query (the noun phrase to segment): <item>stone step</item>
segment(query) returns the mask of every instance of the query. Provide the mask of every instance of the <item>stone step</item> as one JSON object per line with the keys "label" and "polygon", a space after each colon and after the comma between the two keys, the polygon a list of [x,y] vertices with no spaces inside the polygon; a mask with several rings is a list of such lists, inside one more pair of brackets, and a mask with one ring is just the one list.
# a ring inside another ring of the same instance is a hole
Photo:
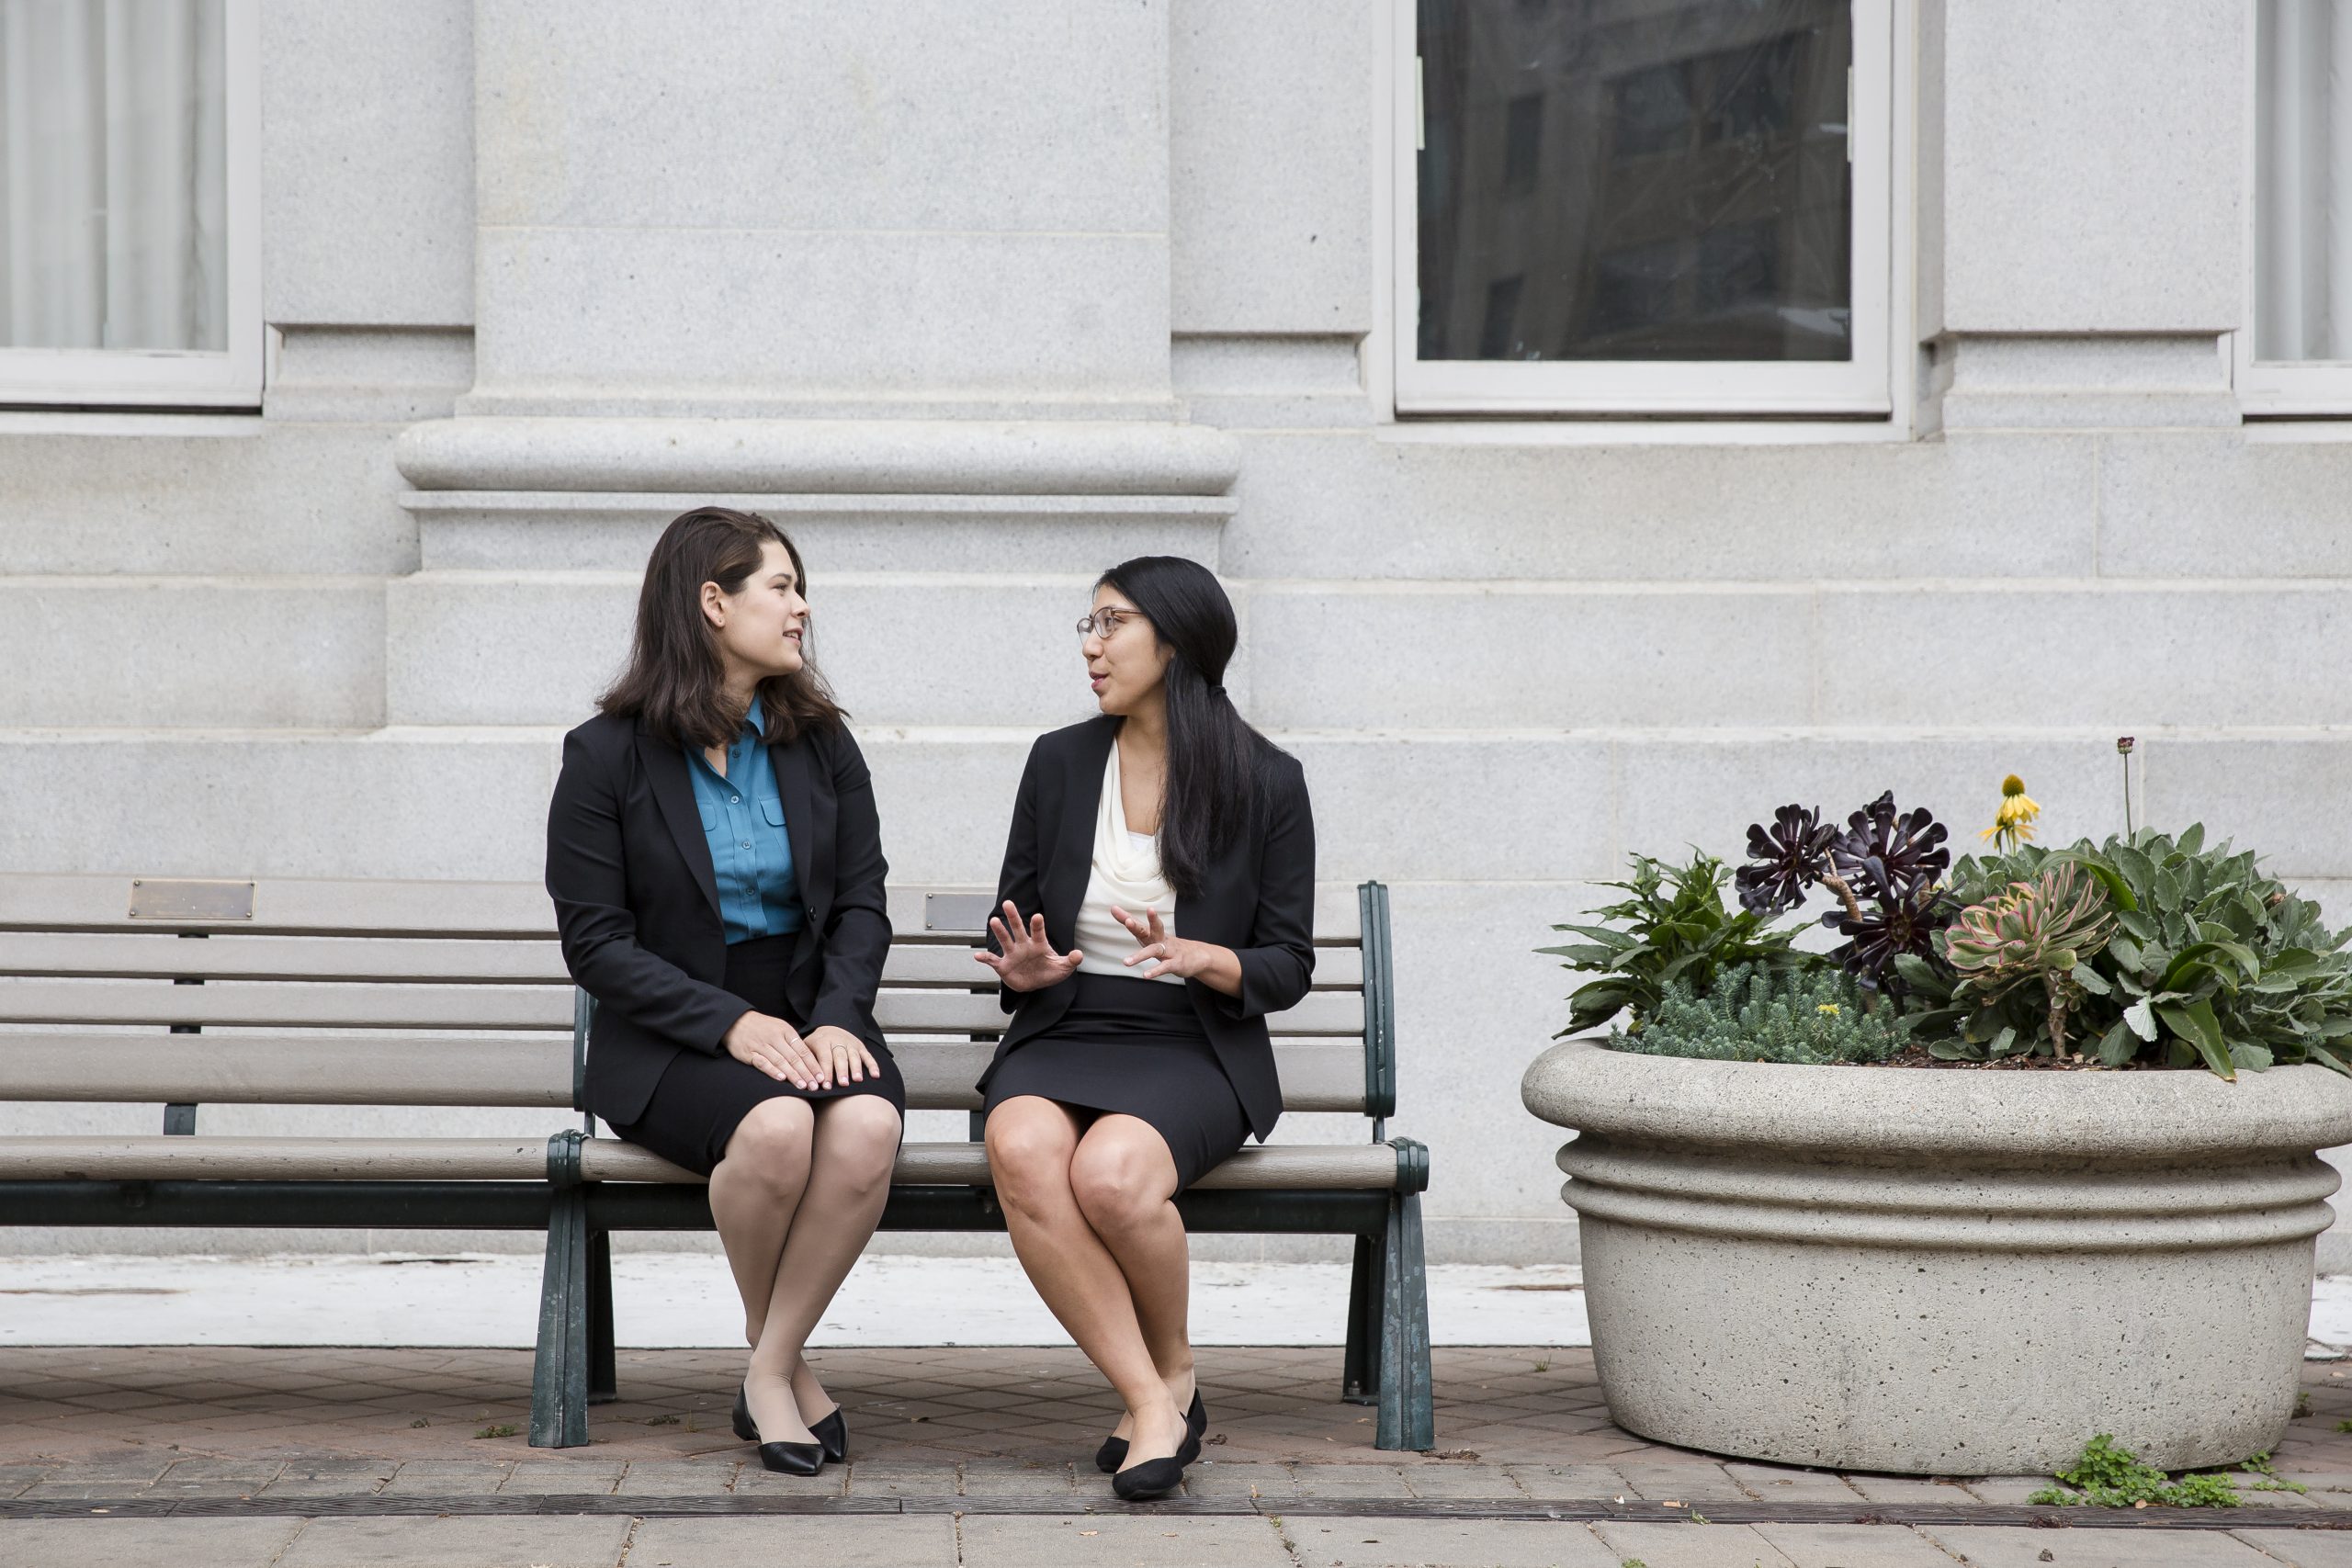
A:
{"label": "stone step", "polygon": [[[2154,728],[2352,723],[2352,687],[2331,673],[2352,663],[2352,582],[2115,583],[1444,583],[1281,580],[1228,583],[1245,624],[1243,652],[1226,682],[1257,721],[1294,728],[1766,725]],[[1050,724],[1088,711],[1071,623],[1086,605],[1092,574],[836,572],[815,580],[815,652],[845,704],[865,722],[922,725]],[[639,583],[635,573],[427,570],[390,583],[387,713],[390,723],[555,725],[584,713],[624,660]]]}
{"label": "stone step", "polygon": [[[1748,826],[1792,800],[1842,816],[1886,788],[1949,822],[1955,850],[1973,850],[1998,804],[2001,775],[2016,771],[2042,806],[2042,842],[2101,836],[2122,826],[2120,765],[2106,730],[1784,730],[1274,731],[1274,739],[1304,761],[1316,804],[1319,874],[1328,879],[1520,883],[1574,883],[1615,875],[1629,851],[1679,860],[1689,843],[1736,859]],[[398,727],[368,732],[0,730],[0,800],[72,802],[72,808],[0,812],[0,871],[98,871],[156,875],[350,875],[537,880],[542,870],[546,804],[560,760],[559,728]],[[2341,803],[2352,783],[2352,733],[2312,728],[2143,734],[2132,787],[2137,819],[2177,828],[2194,820],[2263,853],[2268,868],[2287,880],[2352,877],[2352,842],[2342,833]],[[930,881],[993,881],[1019,772],[1036,728],[913,728],[861,723],[895,875]]]}
{"label": "stone step", "polygon": [[384,722],[385,603],[383,579],[372,577],[0,577],[0,727],[163,728],[236,727],[372,728]]}

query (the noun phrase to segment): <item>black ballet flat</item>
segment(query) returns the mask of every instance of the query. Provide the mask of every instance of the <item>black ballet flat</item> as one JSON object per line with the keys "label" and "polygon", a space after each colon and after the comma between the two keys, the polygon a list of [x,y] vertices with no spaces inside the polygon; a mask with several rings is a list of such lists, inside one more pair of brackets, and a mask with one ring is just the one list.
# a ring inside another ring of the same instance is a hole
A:
{"label": "black ballet flat", "polygon": [[732,1430],[740,1439],[756,1444],[761,1464],[771,1472],[806,1477],[816,1475],[821,1472],[829,1453],[824,1442],[763,1442],[749,1410],[746,1393],[741,1387],[732,1412]]}
{"label": "black ballet flat", "polygon": [[844,1416],[837,1404],[835,1410],[817,1422],[810,1424],[810,1430],[820,1445],[828,1462],[836,1463],[843,1462],[846,1458],[847,1430]]}
{"label": "black ballet flat", "polygon": [[1114,1472],[1112,1479],[1114,1495],[1123,1501],[1141,1501],[1159,1498],[1174,1491],[1182,1483],[1186,1463],[1180,1456],[1146,1461]]}
{"label": "black ballet flat", "polygon": [[[1196,1461],[1201,1451],[1201,1440],[1205,1433],[1208,1419],[1198,1388],[1187,1414],[1187,1438],[1178,1456],[1182,1462],[1188,1464]],[[1113,1437],[1106,1439],[1098,1450],[1095,1460],[1099,1472],[1114,1474],[1125,1463],[1129,1447],[1128,1440]]]}

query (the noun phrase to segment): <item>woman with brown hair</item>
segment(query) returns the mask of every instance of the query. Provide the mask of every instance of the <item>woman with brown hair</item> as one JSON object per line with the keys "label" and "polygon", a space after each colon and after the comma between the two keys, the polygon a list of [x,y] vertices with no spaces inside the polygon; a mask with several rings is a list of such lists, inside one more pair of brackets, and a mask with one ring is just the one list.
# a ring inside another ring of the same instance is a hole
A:
{"label": "woman with brown hair", "polygon": [[624,1139],[709,1179],[709,1206],[744,1307],[751,1359],[735,1407],[735,1428],[769,1469],[809,1476],[846,1455],[846,1422],[803,1359],[804,1344],[880,1219],[901,1132],[905,1088],[873,1016],[874,1000],[890,941],[877,816],[866,766],[806,647],[810,615],[802,560],[788,538],[764,517],[705,506],[673,519],[654,547],[642,584],[630,662],[591,720],[568,734],[549,817],[546,878],[571,975],[597,1002],[586,1067],[585,1104]]}

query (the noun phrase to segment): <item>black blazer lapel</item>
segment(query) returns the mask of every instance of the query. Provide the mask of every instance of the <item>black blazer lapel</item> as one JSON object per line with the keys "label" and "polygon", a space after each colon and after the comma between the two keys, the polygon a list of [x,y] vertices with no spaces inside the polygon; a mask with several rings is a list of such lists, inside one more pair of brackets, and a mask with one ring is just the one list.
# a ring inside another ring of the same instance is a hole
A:
{"label": "black blazer lapel", "polygon": [[702,830],[684,754],[678,747],[667,745],[640,728],[635,736],[638,752],[664,824],[714,914],[721,912],[708,843]]}
{"label": "black blazer lapel", "polygon": [[1090,880],[1095,824],[1101,807],[1102,777],[1121,721],[1113,719],[1092,727],[1072,749],[1064,780],[1057,834],[1041,880],[1040,893],[1048,929],[1066,948],[1074,938],[1075,919]]}
{"label": "black blazer lapel", "polygon": [[792,742],[770,747],[771,765],[777,780],[797,881],[804,906],[814,906],[819,885],[814,827],[815,811],[809,742],[805,736]]}

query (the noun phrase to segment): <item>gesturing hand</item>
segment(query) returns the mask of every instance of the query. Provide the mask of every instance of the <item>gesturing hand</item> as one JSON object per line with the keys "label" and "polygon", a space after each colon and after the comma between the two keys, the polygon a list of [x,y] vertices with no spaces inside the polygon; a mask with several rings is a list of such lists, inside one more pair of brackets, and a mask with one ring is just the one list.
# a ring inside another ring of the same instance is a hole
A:
{"label": "gesturing hand", "polygon": [[1035,915],[1023,926],[1015,905],[1009,900],[1002,905],[1002,916],[992,916],[989,924],[1001,953],[984,949],[974,953],[977,960],[993,969],[1005,989],[1023,992],[1039,990],[1059,983],[1078,968],[1083,956],[1075,947],[1065,954],[1056,954],[1047,941],[1042,914]]}
{"label": "gesturing hand", "polygon": [[773,1077],[810,1092],[831,1086],[831,1075],[793,1026],[784,1020],[752,1010],[743,1013],[723,1036],[722,1046],[729,1055]]}
{"label": "gesturing hand", "polygon": [[1123,960],[1130,967],[1148,962],[1155,965],[1142,972],[1140,978],[1150,979],[1170,976],[1188,978],[1201,975],[1214,956],[1226,951],[1214,944],[1189,941],[1170,935],[1159,912],[1148,905],[1140,916],[1114,905],[1111,913],[1138,941],[1138,950]]}

